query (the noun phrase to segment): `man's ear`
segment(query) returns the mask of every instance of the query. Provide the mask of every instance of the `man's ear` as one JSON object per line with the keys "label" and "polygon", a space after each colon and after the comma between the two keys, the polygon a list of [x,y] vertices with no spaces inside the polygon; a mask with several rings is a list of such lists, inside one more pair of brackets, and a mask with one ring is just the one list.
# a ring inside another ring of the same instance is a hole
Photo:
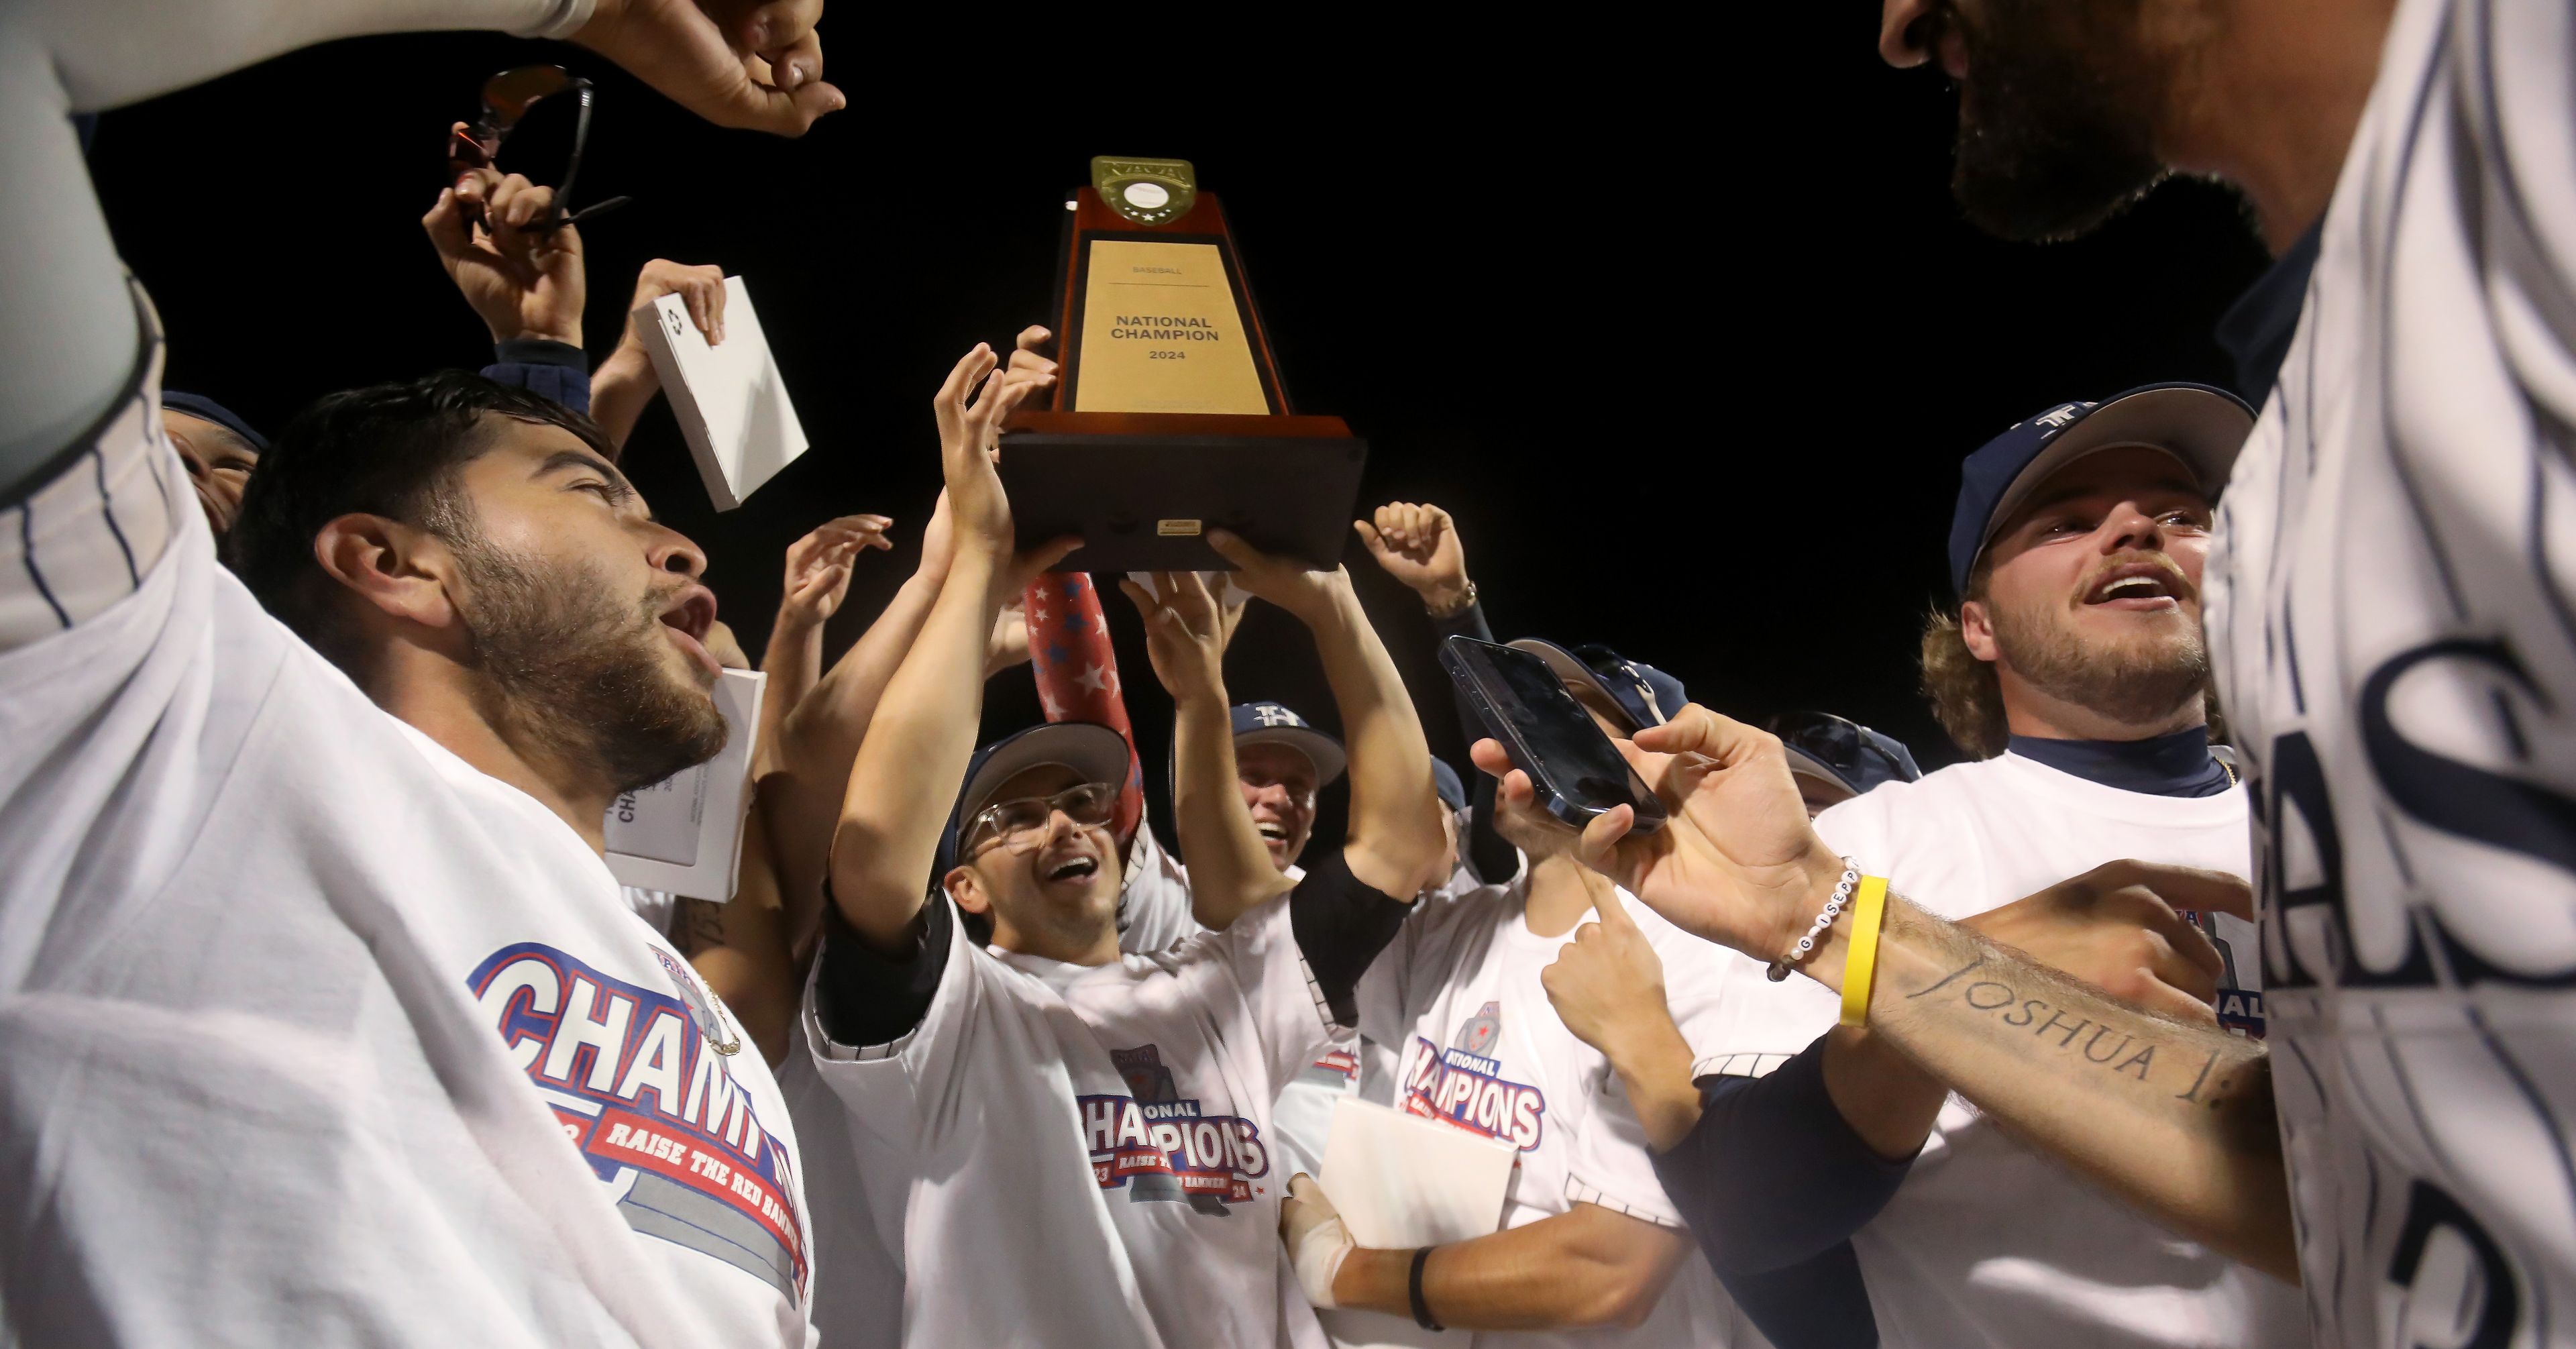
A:
{"label": "man's ear", "polygon": [[373,514],[351,513],[326,522],[316,533],[313,544],[315,559],[325,573],[386,616],[435,629],[446,629],[460,621],[449,583],[454,571],[454,556],[441,539],[425,530]]}
{"label": "man's ear", "polygon": [[972,914],[990,916],[991,901],[978,876],[971,867],[961,865],[954,868],[943,877],[942,884],[948,894],[963,911]]}
{"label": "man's ear", "polygon": [[1984,600],[1969,600],[1962,603],[1959,621],[1960,632],[1964,644],[1971,655],[1981,662],[1992,663],[1998,659],[1998,648],[1995,640],[1990,613]]}

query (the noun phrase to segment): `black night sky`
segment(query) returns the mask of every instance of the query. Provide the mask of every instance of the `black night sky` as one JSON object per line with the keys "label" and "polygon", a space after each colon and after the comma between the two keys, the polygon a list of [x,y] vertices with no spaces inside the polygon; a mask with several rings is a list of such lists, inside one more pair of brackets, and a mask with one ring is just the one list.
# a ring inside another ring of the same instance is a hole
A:
{"label": "black night sky", "polygon": [[[1273,73],[1244,67],[1245,46],[1155,51],[1150,89],[1102,74],[1119,56],[1044,43],[996,57],[965,31],[945,50],[891,37],[856,10],[824,19],[830,75],[853,102],[800,143],[708,128],[585,51],[478,35],[369,39],[310,51],[104,118],[93,163],[123,254],[155,296],[172,339],[168,385],[215,395],[271,430],[324,391],[488,360],[482,327],[449,286],[416,222],[440,188],[442,134],[494,69],[556,59],[602,84],[582,195],[638,198],[588,229],[592,357],[614,346],[636,267],[649,256],[718,263],[747,279],[815,449],[737,513],[713,514],[666,411],[648,412],[625,462],[661,515],[708,547],[725,615],[757,653],[789,541],[828,515],[864,509],[898,517],[898,551],[868,557],[832,635],[846,645],[908,571],[939,477],[927,399],[958,353],[1044,316],[1062,197],[1099,153],[1188,158],[1225,203],[1299,410],[1341,414],[1372,446],[1361,504],[1430,499],[1453,511],[1497,632],[1606,643],[1682,676],[1696,699],[1744,717],[1809,706],[1853,716],[1908,739],[1927,767],[1956,758],[1914,690],[1919,617],[1939,595],[1957,460],[1991,434],[2050,403],[2167,379],[2226,379],[2208,328],[2265,261],[2232,196],[2177,182],[2089,241],[2042,248],[1992,242],[1960,222],[1946,192],[1952,100],[1937,76],[1882,67],[1868,7],[1834,4],[1745,19],[1725,40],[1628,33],[1613,51],[1580,52],[1538,34],[1479,34],[1479,48],[1317,50]],[[1435,751],[1465,766],[1420,608],[1352,543],[1348,557],[1364,599],[1422,703]],[[1277,697],[1332,724],[1315,658],[1292,619],[1256,611],[1228,666],[1235,697]],[[1124,598],[1108,597],[1148,762],[1160,759],[1170,720]],[[988,733],[1038,716],[1024,670],[992,685]]]}

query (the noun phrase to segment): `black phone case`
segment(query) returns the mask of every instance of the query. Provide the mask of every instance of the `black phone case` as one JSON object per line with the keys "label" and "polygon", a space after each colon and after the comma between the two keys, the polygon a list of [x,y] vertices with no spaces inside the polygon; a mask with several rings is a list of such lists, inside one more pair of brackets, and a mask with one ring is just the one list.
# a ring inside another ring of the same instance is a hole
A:
{"label": "black phone case", "polygon": [[[1514,766],[1529,775],[1534,789],[1551,815],[1578,830],[1606,811],[1590,808],[1568,796],[1556,783],[1509,718],[1497,709],[1473,669],[1468,665],[1457,644],[1475,640],[1454,635],[1442,643],[1439,658],[1459,694],[1468,700],[1469,708],[1506,751]],[[1650,791],[1631,803],[1635,816],[1632,833],[1650,833],[1663,826],[1668,813]]]}

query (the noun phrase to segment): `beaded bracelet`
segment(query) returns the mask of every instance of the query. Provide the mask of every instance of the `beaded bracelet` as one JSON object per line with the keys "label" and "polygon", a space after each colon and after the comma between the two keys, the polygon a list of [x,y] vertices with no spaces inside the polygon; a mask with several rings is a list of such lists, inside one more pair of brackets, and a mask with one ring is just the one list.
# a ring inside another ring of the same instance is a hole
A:
{"label": "beaded bracelet", "polygon": [[1839,918],[1861,878],[1855,864],[1846,856],[1844,871],[1834,891],[1806,934],[1800,938],[1791,952],[1782,958],[1771,962],[1766,970],[1767,978],[1774,983],[1785,980],[1795,965],[1812,955],[1817,943]]}

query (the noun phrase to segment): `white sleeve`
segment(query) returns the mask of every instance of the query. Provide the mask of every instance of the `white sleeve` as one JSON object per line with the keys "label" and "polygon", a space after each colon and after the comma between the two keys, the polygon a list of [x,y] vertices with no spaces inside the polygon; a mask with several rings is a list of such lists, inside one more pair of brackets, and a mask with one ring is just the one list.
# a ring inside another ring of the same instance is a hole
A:
{"label": "white sleeve", "polygon": [[5,23],[15,41],[31,42],[48,55],[75,112],[97,111],[172,92],[301,48],[347,37],[417,31],[494,30],[538,38],[565,38],[588,22],[596,0],[194,0],[177,6],[162,0],[16,0]]}
{"label": "white sleeve", "polygon": [[[220,792],[250,721],[289,662],[318,659],[264,613],[215,561],[210,531],[145,399],[138,397],[70,468],[18,506],[0,510],[0,859],[0,989],[17,989],[58,932],[59,910],[77,880],[106,866],[119,882],[89,891],[139,905],[158,892]],[[92,910],[80,920],[87,931],[109,931],[105,914]]]}
{"label": "white sleeve", "polygon": [[[1637,905],[1631,906],[1649,932],[1665,962],[1667,987],[1676,1018],[1695,1054],[1695,1076],[1764,1076],[1807,1047],[1839,1022],[1839,994],[1795,972],[1777,983],[1767,978],[1767,962],[1699,942]],[[1886,787],[1835,806],[1818,815],[1814,825],[1827,844],[1865,870],[1883,874],[1888,863],[1887,815],[1899,794]]]}
{"label": "white sleeve", "polygon": [[125,278],[68,114],[114,107],[188,86],[295,49],[337,38],[420,29],[493,28],[535,37],[565,37],[589,20],[592,0],[32,0],[0,4],[0,120],[11,129],[0,155],[0,235],[9,248],[0,278],[0,503],[15,505],[17,489],[71,468],[56,457],[120,408],[119,386],[140,368],[137,324],[126,298]]}
{"label": "white sleeve", "polygon": [[1565,1198],[1570,1202],[1589,1203],[1668,1228],[1684,1228],[1688,1225],[1670,1201],[1654,1170],[1649,1145],[1616,1073],[1604,1070],[1588,1104],[1584,1121],[1574,1137],[1568,1163]]}
{"label": "white sleeve", "polygon": [[1290,899],[1285,895],[1249,909],[1223,932],[1210,934],[1182,949],[1180,972],[1224,1027],[1245,1026],[1258,1039],[1258,1055],[1270,1075],[1265,1089],[1274,1095],[1330,1047],[1334,1027],[1323,991],[1310,974],[1292,929]]}
{"label": "white sleeve", "polygon": [[1118,913],[1120,948],[1123,953],[1148,954],[1163,951],[1207,930],[1195,920],[1187,871],[1158,842],[1148,821],[1141,821],[1129,853]]}
{"label": "white sleeve", "polygon": [[1764,1076],[1832,1027],[1840,1012],[1836,994],[1797,974],[1776,984],[1768,980],[1764,963],[1681,930],[1633,898],[1622,900],[1662,962],[1668,1009],[1694,1056],[1693,1076]]}
{"label": "white sleeve", "polygon": [[[2460,105],[2472,116],[2478,168],[2475,201],[2459,201],[2467,232],[2461,256],[2475,259],[2486,273],[2463,284],[2484,288],[2497,342],[2522,394],[2532,401],[2531,434],[2548,444],[2558,468],[2576,441],[2567,428],[2576,425],[2576,119],[2567,114],[2576,101],[2576,14],[2565,4],[2455,6],[2453,22],[2464,30],[2449,48],[2463,86]],[[2437,409],[2399,407],[2431,414],[2407,419],[2406,432],[2431,438],[2420,454],[2457,457],[2496,456],[2492,422],[2475,418],[2447,419]],[[2478,397],[2473,383],[2447,379],[2450,391]]]}
{"label": "white sleeve", "polygon": [[[94,619],[139,589],[164,559],[173,538],[188,535],[187,546],[211,557],[214,543],[184,472],[162,432],[157,393],[157,339],[117,411],[83,437],[45,483],[0,515],[0,653],[32,646]],[[137,630],[105,666],[86,664],[72,675],[106,688],[146,652],[158,633]],[[0,667],[0,691],[51,663],[39,658]]]}
{"label": "white sleeve", "polygon": [[[974,1049],[972,1041],[994,995],[991,983],[999,968],[966,934],[963,919],[951,909],[950,941],[937,988],[918,1026],[890,1043],[856,1047],[835,1041],[821,1023],[817,985],[824,961],[814,960],[804,1000],[805,1033],[817,1073],[849,1109],[855,1121],[877,1141],[908,1162],[920,1154],[926,1135],[947,1133],[951,1115],[962,1107],[960,1084]],[[953,904],[942,895],[931,902]]]}

